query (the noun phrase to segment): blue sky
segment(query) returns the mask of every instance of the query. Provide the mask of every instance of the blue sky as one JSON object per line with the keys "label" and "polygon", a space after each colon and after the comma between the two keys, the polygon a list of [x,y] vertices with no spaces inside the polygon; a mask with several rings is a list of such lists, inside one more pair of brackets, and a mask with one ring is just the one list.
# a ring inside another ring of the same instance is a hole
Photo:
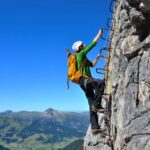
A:
{"label": "blue sky", "polygon": [[[61,110],[68,111],[83,111],[88,110],[88,104],[83,92],[78,85],[70,83],[70,90],[67,89],[66,81],[67,79],[67,57],[65,51],[66,47],[70,49],[73,43],[78,40],[82,40],[88,45],[93,39],[100,28],[105,26],[108,17],[112,17],[108,10],[109,10],[109,6],[110,0],[105,1],[99,0],[25,0],[7,0],[3,1],[0,1],[0,111],[9,110],[18,111],[22,110],[35,111],[43,111],[50,107]],[[98,53],[100,48],[104,45],[104,41],[100,40],[96,47],[88,54],[88,59],[93,60]],[[100,75],[95,73],[95,68],[92,68],[92,73],[94,77],[100,78]],[[103,60],[98,63],[96,67],[102,67],[104,62]]]}

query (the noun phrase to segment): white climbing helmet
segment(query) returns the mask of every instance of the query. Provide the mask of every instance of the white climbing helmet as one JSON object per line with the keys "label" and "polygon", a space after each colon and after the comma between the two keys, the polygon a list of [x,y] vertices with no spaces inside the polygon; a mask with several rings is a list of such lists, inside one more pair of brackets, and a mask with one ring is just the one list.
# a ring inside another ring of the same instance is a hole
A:
{"label": "white climbing helmet", "polygon": [[72,46],[72,48],[75,52],[79,50],[79,47],[84,43],[81,41],[76,41]]}

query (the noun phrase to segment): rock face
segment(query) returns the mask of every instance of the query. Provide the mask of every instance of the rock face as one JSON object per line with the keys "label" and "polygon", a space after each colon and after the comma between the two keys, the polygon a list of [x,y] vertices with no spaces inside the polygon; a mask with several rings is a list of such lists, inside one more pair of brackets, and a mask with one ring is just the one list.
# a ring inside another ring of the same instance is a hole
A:
{"label": "rock face", "polygon": [[[150,150],[150,12],[150,0],[121,0],[115,3],[115,8],[113,16],[112,30],[110,34],[111,38],[110,44],[111,54],[110,52],[109,74],[108,83],[106,88],[106,92],[110,94],[110,101],[111,105],[110,109],[111,115],[107,115],[103,116],[99,113],[99,119],[104,121],[99,123],[107,127],[107,135],[92,135],[90,131],[90,126],[85,139],[85,150]],[[114,141],[112,145],[108,145],[107,141],[110,135]]]}

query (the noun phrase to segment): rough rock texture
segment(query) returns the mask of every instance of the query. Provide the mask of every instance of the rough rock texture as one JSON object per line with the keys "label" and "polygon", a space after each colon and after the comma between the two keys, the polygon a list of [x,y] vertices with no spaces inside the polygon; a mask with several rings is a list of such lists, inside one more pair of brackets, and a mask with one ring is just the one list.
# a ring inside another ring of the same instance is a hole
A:
{"label": "rough rock texture", "polygon": [[[105,115],[99,114],[100,125],[107,127],[106,135],[92,135],[90,131],[90,126],[85,139],[85,150],[150,150],[150,12],[150,0],[121,0],[116,3],[115,10],[113,16],[113,21],[112,30],[110,34],[112,38],[110,42],[111,54],[110,52],[109,74],[109,78],[106,92],[111,93],[110,99],[111,107],[110,109],[111,115]],[[108,145],[107,142],[110,134],[114,141],[112,145]],[[110,92],[107,91],[109,88]]]}

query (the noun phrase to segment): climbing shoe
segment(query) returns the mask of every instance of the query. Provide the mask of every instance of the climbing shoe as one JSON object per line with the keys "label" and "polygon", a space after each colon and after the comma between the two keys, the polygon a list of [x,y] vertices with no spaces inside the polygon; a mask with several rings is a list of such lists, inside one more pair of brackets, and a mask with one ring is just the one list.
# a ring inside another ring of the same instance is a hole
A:
{"label": "climbing shoe", "polygon": [[102,107],[98,109],[93,105],[92,106],[92,110],[93,112],[106,113],[107,111],[107,109],[103,108]]}
{"label": "climbing shoe", "polygon": [[92,134],[102,133],[106,131],[106,128],[99,128],[97,129],[90,129],[92,130]]}

